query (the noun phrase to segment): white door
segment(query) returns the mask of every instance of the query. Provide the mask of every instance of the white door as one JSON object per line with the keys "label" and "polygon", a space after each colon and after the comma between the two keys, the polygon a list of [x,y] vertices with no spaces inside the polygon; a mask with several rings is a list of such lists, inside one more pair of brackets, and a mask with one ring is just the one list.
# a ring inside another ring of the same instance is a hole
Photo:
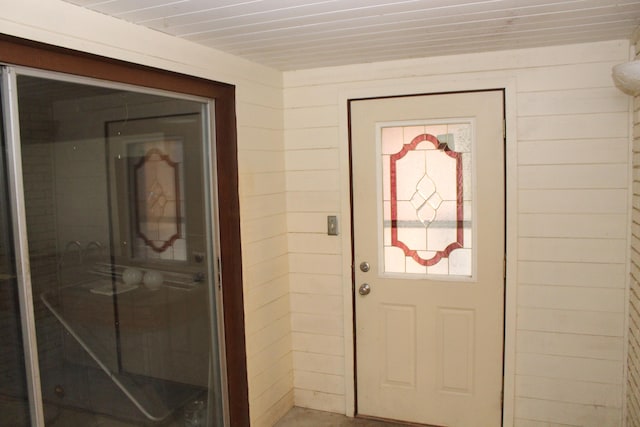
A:
{"label": "white door", "polygon": [[504,178],[503,91],[490,91],[358,100],[350,101],[353,200],[355,321],[356,325],[357,414],[449,427],[493,427],[501,424],[504,317]]}

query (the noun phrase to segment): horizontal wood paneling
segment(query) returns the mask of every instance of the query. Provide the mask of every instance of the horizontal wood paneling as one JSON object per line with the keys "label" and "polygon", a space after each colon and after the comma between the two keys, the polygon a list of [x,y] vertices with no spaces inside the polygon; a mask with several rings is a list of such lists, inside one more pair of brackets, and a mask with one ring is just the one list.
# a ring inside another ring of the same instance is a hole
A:
{"label": "horizontal wood paneling", "polygon": [[518,329],[523,330],[544,331],[566,333],[586,334],[618,337],[623,336],[625,320],[625,313],[620,313],[596,311],[554,309],[546,308],[537,308],[519,307],[518,312]]}
{"label": "horizontal wood paneling", "polygon": [[[636,96],[633,102],[633,141],[632,146],[633,158],[632,162],[633,168],[633,184],[631,218],[632,222],[631,231],[631,264],[630,268],[631,274],[629,297],[628,349],[627,394],[626,398],[627,410],[627,426],[634,427],[640,424],[640,179],[638,179],[638,171],[640,167],[640,97]],[[640,42],[636,42],[635,47],[636,54],[640,48]],[[640,56],[636,55],[637,60]]]}
{"label": "horizontal wood paneling", "polygon": [[245,278],[244,288],[246,292],[252,289],[288,274],[288,255],[282,255],[267,261],[251,265],[248,263],[244,270]]}
{"label": "horizontal wood paneling", "polygon": [[290,171],[287,175],[287,188],[293,191],[338,191],[340,182],[339,177],[334,171],[316,170],[312,170],[308,171]]}
{"label": "horizontal wood paneling", "polygon": [[[278,419],[276,414],[284,415],[289,408],[280,406],[279,403],[282,399],[287,397],[291,392],[291,385],[293,381],[293,372],[289,371],[283,376],[279,377],[277,381],[272,384],[267,390],[260,395],[253,398],[251,410],[253,415],[251,421],[252,426],[256,425],[263,427],[268,427],[273,424],[259,424],[259,422],[273,422],[274,419]],[[271,412],[276,409],[278,412]],[[287,404],[291,403],[288,400]]]}
{"label": "horizontal wood paneling", "polygon": [[[461,73],[466,74],[470,72],[479,75],[505,70],[515,70],[519,74],[528,69],[543,68],[550,70],[571,64],[604,62],[615,63],[621,62],[621,49],[628,45],[628,41],[616,41],[602,43],[606,48],[599,52],[597,59],[592,56],[592,43],[577,44],[569,51],[563,46],[515,50],[510,50],[505,56],[505,52],[488,52],[451,56],[438,56],[430,58],[428,67],[420,69],[419,77],[447,75],[448,79]],[[312,87],[316,91],[335,91],[349,86],[354,87],[362,86],[371,81],[378,80],[382,83],[395,84],[399,81],[416,75],[415,69],[424,65],[424,59],[409,59],[400,61],[391,61],[364,68],[360,65],[347,65],[339,67],[329,67],[287,72],[285,76],[287,90],[293,88]],[[529,79],[528,90],[519,89],[519,92],[540,90],[534,85],[536,79]],[[580,87],[593,87],[593,85],[576,85],[570,80],[561,89]],[[594,83],[599,87],[611,87],[610,83],[599,80]],[[604,77],[608,72],[601,66],[600,78]],[[570,73],[565,73],[565,78]]]}
{"label": "horizontal wood paneling", "polygon": [[607,87],[605,88],[597,88],[561,89],[556,91],[534,92],[524,92],[519,94],[517,104],[519,117],[597,113],[604,111],[615,111],[627,113],[628,105],[627,99],[615,88]]}
{"label": "horizontal wood paneling", "polygon": [[323,274],[305,273],[296,273],[292,272],[289,276],[290,280],[291,292],[294,293],[313,294],[326,295],[342,295],[343,289],[342,279],[341,275],[333,272]]}
{"label": "horizontal wood paneling", "polygon": [[[611,384],[622,384],[623,378],[623,363],[619,361],[563,356],[521,353],[518,358],[516,369],[518,375],[527,375],[551,378]],[[620,395],[620,389],[616,392]]]}
{"label": "horizontal wood paneling", "polygon": [[305,233],[293,233],[289,235],[288,245],[290,252],[307,253],[334,254],[340,254],[342,250],[341,242],[333,236],[329,236],[325,234]]}
{"label": "horizontal wood paneling", "polygon": [[342,316],[328,316],[320,314],[311,314],[292,312],[291,319],[292,331],[297,332],[309,333],[321,335],[338,336],[343,336],[343,327]]}
{"label": "horizontal wood paneling", "polygon": [[[594,138],[623,138],[628,136],[628,114],[623,112],[615,112],[611,113],[589,114],[557,116],[537,116],[519,118],[517,124],[518,128],[519,140],[523,141],[532,140],[557,139]],[[609,71],[613,64],[608,66]]]}
{"label": "horizontal wood paneling", "polygon": [[577,262],[592,263],[625,263],[625,258],[627,251],[627,243],[626,239],[588,239],[584,238],[576,239],[550,238],[526,238],[524,237],[519,240],[519,249],[520,260],[542,261]]}
{"label": "horizontal wood paneling", "polygon": [[612,163],[623,164],[628,156],[628,141],[624,138],[605,139],[597,138],[596,139],[562,140],[555,139],[551,140],[521,142],[518,146],[518,164],[523,165],[539,165],[586,164],[608,164]]}
{"label": "horizontal wood paneling", "polygon": [[294,390],[289,390],[279,400],[272,404],[268,411],[265,411],[262,416],[252,419],[252,425],[270,427],[275,425],[282,417],[285,414],[294,406]]}
{"label": "horizontal wood paneling", "polygon": [[[602,58],[601,62],[585,61],[577,58],[569,61],[547,67],[532,67],[519,71],[518,82],[518,92],[552,92],[564,90],[603,88],[613,89],[610,83],[611,68],[623,59],[619,57],[608,60]],[[599,113],[606,112],[609,110],[600,110]],[[613,111],[620,111],[616,107]],[[529,114],[523,117],[530,117]]]}
{"label": "horizontal wood paneling", "polygon": [[628,208],[627,189],[605,189],[595,190],[591,189],[551,190],[526,189],[519,191],[519,213],[572,213],[579,214],[583,213],[606,214],[626,214]]}
{"label": "horizontal wood paneling", "polygon": [[342,394],[344,391],[344,375],[333,375],[321,373],[305,371],[294,371],[294,387],[301,389],[338,395]]}
{"label": "horizontal wood paneling", "polygon": [[243,256],[245,256],[249,259],[251,264],[256,264],[268,261],[278,256],[284,255],[288,252],[287,239],[286,235],[281,235],[250,243],[243,248]]}
{"label": "horizontal wood paneling", "polygon": [[628,216],[621,214],[539,214],[521,214],[519,217],[519,227],[518,232],[520,237],[554,237],[573,238],[626,239],[628,226],[624,223]]}
{"label": "horizontal wood paneling", "polygon": [[522,164],[519,168],[519,185],[521,189],[569,189],[628,188],[628,173],[625,162],[620,164],[607,164],[601,165],[597,164],[563,165],[538,165],[532,166]]}
{"label": "horizontal wood paneling", "polygon": [[269,194],[254,196],[246,196],[241,199],[241,208],[244,215],[241,221],[249,220],[253,220],[264,217],[272,216],[286,212],[286,195],[279,192]]}
{"label": "horizontal wood paneling", "polygon": [[[333,126],[308,128],[306,129],[293,129],[287,128],[285,131],[285,139],[287,142],[287,150],[318,148],[334,148],[339,146],[338,139],[338,128],[336,122]],[[287,123],[290,121],[287,117]]]}
{"label": "horizontal wood paneling", "polygon": [[289,294],[289,287],[288,276],[286,275],[256,287],[252,288],[252,292],[248,294],[245,303],[247,311],[256,311],[262,308],[268,307],[272,310],[276,302]]}
{"label": "horizontal wood paneling", "polygon": [[[344,345],[343,341],[340,337],[332,336],[322,336],[301,332],[294,332],[292,335],[292,346],[294,352],[304,353],[333,355],[334,356],[340,356],[344,355]],[[299,358],[303,358],[302,354]]]}
{"label": "horizontal wood paneling", "polygon": [[554,285],[563,286],[595,287],[610,288],[624,288],[626,277],[626,264],[607,264],[597,263],[589,264],[574,262],[558,262],[554,261],[520,261],[518,264],[518,282],[522,284]]}
{"label": "horizontal wood paneling", "polygon": [[291,339],[291,335],[286,335],[270,344],[270,345],[248,358],[249,377],[253,378],[266,370],[270,369],[271,366],[279,360],[289,354],[291,354],[291,347],[292,343]]}
{"label": "horizontal wood paneling", "polygon": [[290,321],[288,316],[286,314],[267,325],[261,329],[251,334],[247,334],[247,357],[250,358],[269,347],[273,343],[290,335],[290,329],[287,327]]}
{"label": "horizontal wood paneling", "polygon": [[[326,232],[327,228],[326,219],[327,216],[325,212],[294,212],[289,212],[287,219],[288,228],[291,233],[313,233],[319,235]],[[334,235],[333,240],[341,241]],[[316,192],[310,192],[311,196]]]}
{"label": "horizontal wood paneling", "polygon": [[622,408],[622,399],[620,395],[617,391],[617,385],[611,384],[589,382],[552,379],[548,378],[522,375],[517,378],[516,385],[516,396],[528,396],[535,399],[575,403],[587,405],[602,406],[607,406],[617,408]]}
{"label": "horizontal wood paneling", "polygon": [[337,109],[337,105],[326,105],[321,106],[298,108],[291,108],[286,110],[287,120],[287,130],[304,129],[310,129],[328,127],[336,125]]}
{"label": "horizontal wood paneling", "polygon": [[344,376],[344,360],[342,356],[303,352],[294,351],[293,355],[294,361],[294,369],[309,372],[340,376]]}
{"label": "horizontal wood paneling", "polygon": [[620,409],[603,406],[575,404],[564,402],[526,398],[517,398],[516,422],[516,426],[520,426],[519,419],[530,420],[536,420],[547,424],[542,425],[574,426],[591,427],[616,427],[621,425],[622,418]]}
{"label": "horizontal wood paneling", "polygon": [[525,307],[566,310],[575,310],[596,312],[601,311],[615,313],[624,312],[624,289],[591,288],[548,286],[520,285],[518,291],[518,301],[520,307]]}
{"label": "horizontal wood paneling", "polygon": [[289,171],[302,170],[329,170],[338,166],[339,162],[339,154],[338,150],[334,148],[328,149],[302,150],[288,150],[285,155],[287,167]]}
{"label": "horizontal wood paneling", "polygon": [[[283,114],[282,73],[246,60],[97,13],[57,0],[42,2],[28,0],[4,5],[0,25],[4,33],[167,70],[234,84],[236,89],[236,111],[238,143],[240,209],[244,280],[245,318],[248,327],[247,346],[251,353],[247,361],[251,418],[254,425],[278,418],[293,405],[293,363],[291,349],[288,290],[288,263],[286,229],[286,189],[283,132]],[[104,7],[154,8],[153,2],[102,2]],[[277,364],[278,369],[267,372],[264,364]],[[65,19],[50,19],[54,15]]]}
{"label": "horizontal wood paneling", "polygon": [[316,294],[312,295],[296,293],[292,293],[290,297],[292,306],[296,307],[296,312],[300,313],[319,314],[326,314],[332,317],[339,316],[342,314],[343,310],[342,297],[337,295],[322,295]]}
{"label": "horizontal wood paneling", "polygon": [[284,186],[286,181],[284,172],[280,171],[272,171],[274,172],[254,173],[244,173],[239,176],[239,192],[244,196],[265,195],[277,193],[277,188]]}
{"label": "horizontal wood paneling", "polygon": [[238,113],[237,122],[238,126],[243,126],[275,130],[282,130],[282,106],[269,106],[248,102],[243,102],[238,105],[237,111]]}
{"label": "horizontal wood paneling", "polygon": [[[285,73],[285,142],[289,175],[287,201],[292,300],[295,375],[306,375],[296,386],[295,399],[297,405],[335,411],[335,399],[309,399],[324,386],[325,378],[312,375],[315,357],[342,356],[336,346],[342,336],[340,316],[330,314],[339,307],[337,299],[324,300],[326,295],[340,296],[340,289],[351,288],[351,282],[340,283],[341,261],[351,255],[342,251],[342,236],[337,236],[334,245],[326,235],[326,214],[343,211],[340,201],[346,184],[339,180],[336,191],[319,185],[329,176],[340,179],[344,160],[329,158],[329,152],[347,142],[338,139],[339,115],[328,116],[342,92],[399,86],[404,94],[410,86],[452,79],[513,77],[517,80],[516,123],[506,123],[517,128],[516,140],[509,141],[517,156],[508,185],[517,187],[516,235],[517,248],[506,256],[518,256],[514,270],[517,296],[516,318],[514,418],[505,420],[505,426],[617,425],[622,417],[626,266],[628,254],[629,165],[627,97],[613,87],[610,76],[612,65],[626,60],[625,43],[611,42],[596,44],[390,62],[368,65],[337,67]],[[311,344],[313,336],[328,342],[327,347]],[[322,302],[316,309],[312,305],[316,296]]]}
{"label": "horizontal wood paneling", "polygon": [[269,391],[282,377],[286,377],[291,375],[292,357],[292,353],[288,353],[272,363],[269,369],[265,370],[253,377],[253,391],[255,395],[260,396]]}
{"label": "horizontal wood paneling", "polygon": [[250,220],[244,221],[243,224],[244,235],[247,242],[259,241],[266,238],[277,236],[286,232],[286,218],[284,213],[279,213],[273,215],[257,218]]}
{"label": "horizontal wood paneling", "polygon": [[[261,331],[278,320],[289,315],[289,308],[290,302],[289,297],[286,293],[275,299],[270,299],[267,303],[253,309],[251,302],[246,304],[248,308],[252,307],[252,315],[247,319],[246,326],[246,332],[248,336]],[[276,280],[282,283],[284,278]],[[247,295],[253,299],[253,293]],[[262,286],[268,286],[270,284]]]}
{"label": "horizontal wood paneling", "polygon": [[250,127],[240,127],[238,130],[238,137],[246,142],[242,147],[238,147],[240,151],[258,150],[265,151],[282,151],[282,131],[277,129],[270,129]]}
{"label": "horizontal wood paneling", "polygon": [[294,398],[296,406],[339,413],[345,413],[346,408],[345,407],[344,395],[342,393],[336,394],[327,393],[300,388],[294,388]]}
{"label": "horizontal wood paneling", "polygon": [[289,212],[294,212],[299,213],[303,212],[324,213],[335,213],[339,211],[340,207],[340,197],[337,191],[316,191],[312,192],[302,191],[292,191],[287,193],[287,207]]}
{"label": "horizontal wood paneling", "polygon": [[[525,353],[556,355],[620,361],[624,360],[624,354],[623,349],[624,343],[622,337],[612,337],[592,335],[570,334],[553,333],[533,331],[521,331],[518,336],[517,341],[517,345],[520,352]],[[620,400],[620,392],[615,396]]]}
{"label": "horizontal wood paneling", "polygon": [[328,272],[332,274],[341,274],[342,260],[340,255],[336,255],[299,253],[292,253],[289,255],[290,265],[289,273],[301,273],[324,274]]}
{"label": "horizontal wood paneling", "polygon": [[244,174],[276,173],[284,170],[284,157],[282,152],[256,149],[257,150],[245,151],[241,152],[239,156],[239,166]]}

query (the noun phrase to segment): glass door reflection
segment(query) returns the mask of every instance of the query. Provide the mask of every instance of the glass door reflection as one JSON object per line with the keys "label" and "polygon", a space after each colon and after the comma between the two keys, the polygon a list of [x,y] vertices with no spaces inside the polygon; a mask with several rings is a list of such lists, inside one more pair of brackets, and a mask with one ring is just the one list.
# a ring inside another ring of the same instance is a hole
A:
{"label": "glass door reflection", "polygon": [[26,74],[17,77],[25,203],[43,400],[58,411],[56,418],[46,425],[82,426],[89,425],[183,425],[195,419],[211,425],[222,425],[216,320],[210,262],[213,257],[206,236],[212,236],[205,219],[210,215],[205,174],[208,140],[208,104],[202,101]]}

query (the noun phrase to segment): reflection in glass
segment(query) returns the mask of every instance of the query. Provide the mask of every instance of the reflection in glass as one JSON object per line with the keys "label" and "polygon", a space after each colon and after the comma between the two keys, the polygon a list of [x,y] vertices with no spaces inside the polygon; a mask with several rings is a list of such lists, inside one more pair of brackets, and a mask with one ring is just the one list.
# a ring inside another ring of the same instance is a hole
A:
{"label": "reflection in glass", "polygon": [[27,223],[43,401],[58,411],[57,417],[46,425],[63,426],[109,425],[126,426],[155,425],[184,426],[186,409],[198,406],[207,425],[222,425],[222,417],[215,312],[210,275],[207,222],[208,208],[204,170],[207,104],[190,100],[19,75],[18,90]]}
{"label": "reflection in glass", "polygon": [[[141,259],[158,258],[168,260],[187,261],[187,206],[185,202],[184,175],[184,138],[197,139],[197,135],[190,135],[199,130],[201,123],[200,114],[182,114],[178,115],[144,118],[126,122],[116,121],[107,123],[107,136],[111,153],[109,157],[117,174],[121,175],[121,181],[129,187],[119,189],[119,194],[128,194],[130,198],[129,211],[133,213],[130,218],[132,239],[131,257]],[[119,152],[126,152],[127,165],[123,163]]]}

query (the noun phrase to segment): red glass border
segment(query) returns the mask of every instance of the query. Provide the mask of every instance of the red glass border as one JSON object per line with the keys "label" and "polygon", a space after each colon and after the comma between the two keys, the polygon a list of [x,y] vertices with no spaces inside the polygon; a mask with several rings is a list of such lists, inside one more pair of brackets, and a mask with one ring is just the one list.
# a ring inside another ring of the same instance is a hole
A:
{"label": "red glass border", "polygon": [[[463,222],[463,185],[462,154],[451,150],[446,144],[441,144],[439,140],[433,135],[425,133],[417,136],[408,144],[404,144],[400,151],[390,156],[390,182],[391,226],[391,245],[402,249],[405,254],[413,259],[419,264],[423,266],[432,266],[440,262],[442,258],[447,258],[453,250],[462,248],[464,243]],[[429,141],[438,149],[456,161],[456,241],[451,243],[445,249],[438,251],[431,259],[424,259],[418,254],[416,250],[411,249],[404,243],[398,239],[397,218],[397,192],[396,165],[397,161],[401,159],[410,151],[414,150],[418,145],[425,141]]]}
{"label": "red glass border", "polygon": [[[181,218],[180,201],[179,164],[171,160],[170,156],[156,148],[151,148],[134,166],[134,186],[135,202],[134,206],[135,216],[135,227],[137,236],[143,239],[146,245],[152,249],[155,253],[161,253],[165,251],[174,244],[176,240],[182,237],[180,229]],[[139,196],[138,191],[138,173],[154,154],[156,155],[173,169],[174,175],[176,206],[175,212],[176,222],[176,232],[167,240],[162,242],[162,246],[157,246],[153,240],[149,239],[146,235],[140,228],[140,214],[138,204]]]}

